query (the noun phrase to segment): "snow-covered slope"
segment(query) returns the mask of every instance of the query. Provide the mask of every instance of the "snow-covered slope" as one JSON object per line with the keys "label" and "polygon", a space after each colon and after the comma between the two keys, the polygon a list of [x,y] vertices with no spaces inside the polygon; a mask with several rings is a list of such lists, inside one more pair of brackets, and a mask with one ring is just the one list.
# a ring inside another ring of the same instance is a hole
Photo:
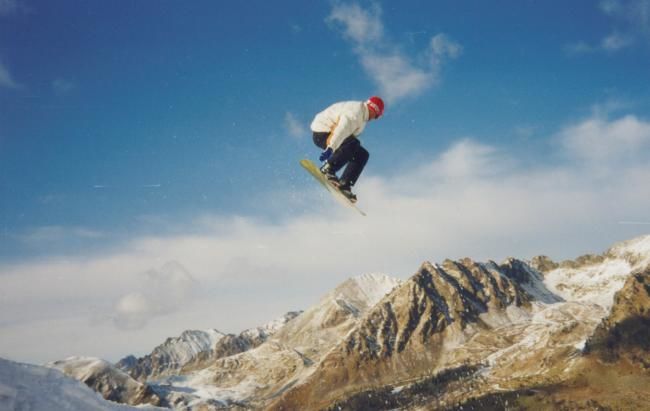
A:
{"label": "snow-covered slope", "polygon": [[[545,266],[552,267],[545,275],[526,262],[510,258],[503,263],[475,263],[468,259],[437,264],[425,263],[418,272],[369,311],[353,331],[321,360],[318,370],[270,404],[272,410],[292,409],[299,406],[305,409],[339,408],[402,409],[394,405],[411,406],[414,400],[423,401],[423,397],[400,397],[393,385],[427,391],[427,385],[434,404],[421,409],[436,409],[447,404],[460,404],[478,396],[560,383],[577,370],[585,342],[610,310],[614,295],[633,273],[646,267],[650,261],[650,237],[642,237],[615,246],[600,256],[582,256],[575,260],[553,265],[544,259]],[[432,378],[435,383],[423,383],[434,373],[448,377]],[[443,380],[451,384],[441,392],[440,387]],[[349,402],[334,402],[338,399],[351,398]],[[382,402],[371,402],[380,395]]]}
{"label": "snow-covered slope", "polygon": [[63,410],[70,411],[162,410],[164,409],[149,406],[133,407],[106,401],[102,397],[80,382],[66,376],[57,370],[49,368],[12,362],[4,359],[0,359],[0,411],[7,411],[30,410],[37,411]]}
{"label": "snow-covered slope", "polygon": [[[584,360],[590,347],[606,346],[609,357],[617,357],[633,343],[635,350],[630,363],[622,366],[626,376],[645,371],[636,363],[650,364],[647,345],[647,308],[650,292],[650,235],[617,244],[602,254],[581,256],[575,260],[556,263],[546,257],[536,257],[529,262],[510,258],[499,264],[492,261],[481,263],[468,258],[456,261],[446,260],[440,264],[425,262],[411,278],[403,282],[381,274],[368,274],[346,280],[303,313],[291,313],[262,327],[247,330],[238,335],[184,333],[181,337],[169,339],[146,358],[148,369],[142,374],[157,394],[176,409],[198,411],[227,408],[283,410],[290,409],[435,409],[462,404],[482,410],[486,398],[517,401],[520,393],[529,388],[558,387],[592,373],[597,380],[602,369],[591,372],[594,363]],[[100,375],[102,366],[86,358],[74,360],[77,378]],[[608,381],[599,381],[600,398],[607,398]],[[568,406],[593,408],[588,399]],[[491,408],[502,409],[509,403],[496,401]],[[122,363],[132,370],[133,358]],[[131,381],[113,383],[129,388]],[[525,410],[531,404],[518,403]],[[620,344],[612,348],[611,340]]]}
{"label": "snow-covered slope", "polygon": [[364,313],[398,285],[400,281],[381,274],[366,274],[346,281],[325,296],[317,303],[279,329],[268,341],[258,347],[239,354],[219,359],[203,369],[184,375],[164,379],[155,387],[158,392],[167,391],[170,401],[180,401],[187,406],[197,408],[212,401],[224,405],[238,403],[254,408],[261,407],[267,399],[307,378],[314,370],[321,357],[347,335],[356,325]]}
{"label": "snow-covered slope", "polygon": [[242,337],[254,341],[264,341],[273,335],[282,328],[290,321],[302,313],[301,312],[297,312],[289,312],[283,316],[270,321],[262,326],[245,330],[239,335]]}
{"label": "snow-covered slope", "polygon": [[108,362],[97,358],[83,357],[71,357],[64,360],[57,361],[46,365],[48,367],[57,369],[66,375],[84,383],[99,393],[106,399],[120,403],[124,403],[132,405],[148,404],[157,405],[162,405],[161,397],[160,399],[148,385],[136,381],[127,374]]}
{"label": "snow-covered slope", "polygon": [[550,290],[568,301],[578,301],[597,304],[608,310],[612,307],[614,294],[620,290],[631,272],[642,269],[650,264],[650,236],[645,236],[617,244],[601,255],[595,256],[585,256],[576,262],[565,262],[558,268],[546,273],[544,281]]}
{"label": "snow-covered slope", "polygon": [[179,337],[169,338],[162,344],[154,349],[152,353],[135,361],[128,358],[120,361],[123,369],[136,379],[140,381],[145,381],[150,378],[166,375],[170,375],[178,372],[181,368],[194,359],[201,353],[210,351],[218,341],[226,335],[215,329],[205,330],[189,330],[182,333]]}
{"label": "snow-covered slope", "polygon": [[387,294],[400,284],[400,280],[381,274],[375,273],[361,275],[350,279],[342,283],[322,298],[319,302],[308,309],[276,334],[272,339],[280,344],[292,347],[316,362],[324,352],[328,350],[354,327],[365,312],[376,304]]}

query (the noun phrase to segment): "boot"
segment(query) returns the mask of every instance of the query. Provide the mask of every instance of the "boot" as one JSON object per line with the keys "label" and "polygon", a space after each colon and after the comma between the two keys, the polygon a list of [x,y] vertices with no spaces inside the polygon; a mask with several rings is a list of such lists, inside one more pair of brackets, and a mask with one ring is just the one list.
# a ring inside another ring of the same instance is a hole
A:
{"label": "boot", "polygon": [[356,203],[357,199],[357,197],[353,192],[352,194],[351,187],[352,187],[350,183],[346,181],[341,181],[339,187],[338,187],[340,192],[353,203]]}
{"label": "boot", "polygon": [[328,182],[329,182],[336,187],[340,186],[340,182],[338,178],[332,168],[329,162],[325,162],[325,163],[320,169],[321,173],[327,178]]}

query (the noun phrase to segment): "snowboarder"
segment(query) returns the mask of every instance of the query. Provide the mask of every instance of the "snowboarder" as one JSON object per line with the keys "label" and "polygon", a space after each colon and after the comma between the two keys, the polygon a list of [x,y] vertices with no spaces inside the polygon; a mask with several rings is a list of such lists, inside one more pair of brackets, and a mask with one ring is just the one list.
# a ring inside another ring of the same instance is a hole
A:
{"label": "snowboarder", "polygon": [[[381,117],[384,110],[384,104],[381,98],[374,96],[365,101],[348,101],[335,103],[316,115],[311,124],[311,128],[315,145],[324,150],[318,159],[324,163],[320,169],[327,179],[334,185],[352,202],[356,202],[356,195],[352,193],[351,189],[355,184],[367,162],[369,157],[368,151],[362,147],[358,137],[363,131],[368,121]],[[345,169],[339,180],[336,173],[344,167]]]}

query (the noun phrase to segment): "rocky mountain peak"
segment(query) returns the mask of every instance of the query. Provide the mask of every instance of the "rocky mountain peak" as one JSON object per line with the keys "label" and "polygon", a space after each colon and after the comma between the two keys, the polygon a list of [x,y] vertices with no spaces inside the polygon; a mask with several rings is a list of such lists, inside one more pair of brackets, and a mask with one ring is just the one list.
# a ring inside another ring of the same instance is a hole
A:
{"label": "rocky mountain peak", "polygon": [[469,258],[457,261],[445,260],[441,265],[425,262],[411,278],[395,289],[367,314],[355,332],[351,334],[346,343],[347,354],[357,351],[360,357],[368,359],[386,357],[406,350],[410,344],[416,347],[428,344],[431,337],[454,325],[457,332],[462,331],[467,324],[476,322],[481,314],[488,312],[489,308],[502,309],[511,304],[520,305],[528,301],[528,296],[510,279],[495,269],[491,270]]}
{"label": "rocky mountain peak", "polygon": [[178,371],[202,353],[211,350],[217,342],[226,335],[215,329],[208,330],[189,330],[185,331],[178,337],[170,337],[162,344],[156,347],[150,354],[138,359],[135,363],[132,359],[125,359],[117,363],[124,367],[129,367],[122,369],[129,373],[135,379],[142,381],[158,376],[167,375]]}
{"label": "rocky mountain peak", "polygon": [[551,259],[550,257],[544,255],[540,255],[532,258],[530,265],[532,268],[543,274],[559,267],[559,264]]}
{"label": "rocky mountain peak", "polygon": [[641,366],[645,369],[650,369],[650,267],[643,271],[635,273],[627,279],[624,285],[614,296],[614,302],[610,314],[602,321],[593,334],[587,341],[585,347],[585,352],[595,354],[607,361],[616,361],[622,356],[628,357],[631,363]]}
{"label": "rocky mountain peak", "polygon": [[604,255],[609,258],[616,258],[626,260],[635,269],[643,269],[650,264],[650,235],[646,235],[619,243],[610,248]]}
{"label": "rocky mountain peak", "polygon": [[185,374],[194,370],[203,368],[222,358],[231,356],[251,350],[261,345],[274,335],[278,331],[284,327],[287,323],[300,315],[303,311],[291,311],[282,316],[271,321],[259,327],[251,328],[244,331],[237,335],[233,334],[228,334],[218,340],[212,349],[201,352],[182,367],[181,373]]}

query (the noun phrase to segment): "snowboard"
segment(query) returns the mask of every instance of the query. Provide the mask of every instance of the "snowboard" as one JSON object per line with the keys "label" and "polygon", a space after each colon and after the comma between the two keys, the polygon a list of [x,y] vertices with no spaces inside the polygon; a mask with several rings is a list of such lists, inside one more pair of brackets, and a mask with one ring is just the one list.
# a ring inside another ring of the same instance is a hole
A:
{"label": "snowboard", "polygon": [[361,215],[366,216],[366,214],[360,209],[351,201],[343,194],[339,191],[337,187],[330,183],[317,166],[311,161],[307,159],[301,159],[300,162],[301,166],[306,169],[309,173],[329,191],[338,202],[355,210],[361,214]]}

